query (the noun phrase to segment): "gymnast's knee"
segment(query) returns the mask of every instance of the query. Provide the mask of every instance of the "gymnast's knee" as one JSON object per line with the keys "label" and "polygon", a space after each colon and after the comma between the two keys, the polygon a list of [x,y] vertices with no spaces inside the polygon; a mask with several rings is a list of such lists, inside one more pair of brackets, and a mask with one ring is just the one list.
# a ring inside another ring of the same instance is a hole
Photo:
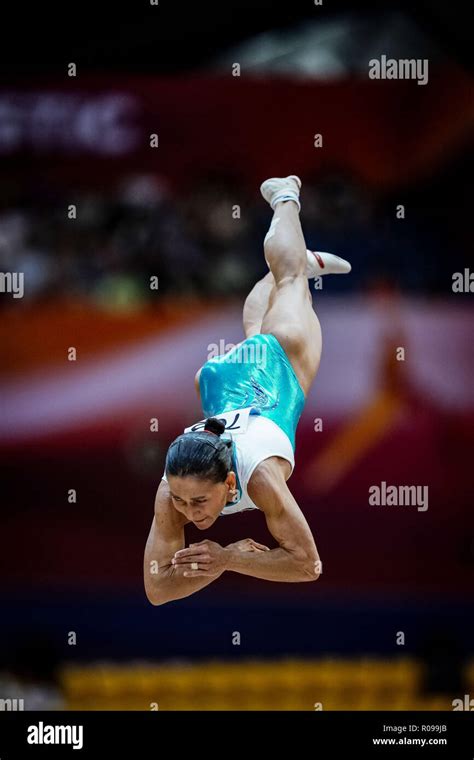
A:
{"label": "gymnast's knee", "polygon": [[306,267],[306,262],[300,259],[289,247],[271,241],[265,244],[265,258],[270,269],[273,275],[277,286],[284,279],[292,279],[303,276],[305,277]]}
{"label": "gymnast's knee", "polygon": [[304,291],[309,291],[308,282],[305,274],[292,272],[287,274],[283,272],[280,277],[275,276],[275,289],[278,291],[288,288],[297,289],[295,288],[300,288]]}

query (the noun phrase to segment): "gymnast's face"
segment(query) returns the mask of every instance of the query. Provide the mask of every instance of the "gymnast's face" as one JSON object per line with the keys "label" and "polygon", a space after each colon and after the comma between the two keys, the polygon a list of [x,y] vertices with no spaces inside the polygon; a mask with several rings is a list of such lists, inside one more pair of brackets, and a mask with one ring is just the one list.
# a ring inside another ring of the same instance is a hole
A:
{"label": "gymnast's face", "polygon": [[234,472],[229,472],[225,482],[217,483],[194,476],[168,476],[168,483],[173,506],[198,528],[202,530],[209,528],[217,518],[229,499],[229,489],[235,488],[236,479]]}

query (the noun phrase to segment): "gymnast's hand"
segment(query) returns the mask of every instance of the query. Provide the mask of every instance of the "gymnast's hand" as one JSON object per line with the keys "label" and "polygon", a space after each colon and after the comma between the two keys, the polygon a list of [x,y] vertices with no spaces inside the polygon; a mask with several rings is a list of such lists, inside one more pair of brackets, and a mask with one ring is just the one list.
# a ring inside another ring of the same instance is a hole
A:
{"label": "gymnast's hand", "polygon": [[242,552],[266,551],[270,551],[269,547],[259,543],[250,538],[247,538],[228,545],[226,548],[232,548]]}
{"label": "gymnast's hand", "polygon": [[201,542],[190,544],[189,547],[177,551],[172,559],[172,565],[182,568],[184,577],[214,576],[218,576],[223,573],[226,569],[228,553],[226,548],[215,542],[206,539]]}

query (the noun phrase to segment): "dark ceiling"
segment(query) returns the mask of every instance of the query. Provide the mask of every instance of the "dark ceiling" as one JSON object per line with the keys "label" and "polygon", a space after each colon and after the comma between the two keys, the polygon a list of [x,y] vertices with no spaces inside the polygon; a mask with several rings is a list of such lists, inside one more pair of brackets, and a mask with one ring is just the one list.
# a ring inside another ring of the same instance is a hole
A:
{"label": "dark ceiling", "polygon": [[48,75],[64,69],[64,64],[74,60],[83,70],[162,73],[167,74],[179,73],[205,65],[228,46],[267,29],[280,28],[315,17],[326,17],[343,12],[374,13],[382,10],[401,9],[417,21],[421,28],[435,39],[441,49],[451,57],[468,67],[472,43],[469,19],[469,4],[442,0],[383,2],[372,0],[323,0],[322,6],[314,6],[314,0],[289,0],[279,3],[274,0],[180,0],[158,0],[158,6],[152,6],[149,0],[129,0],[121,3],[117,0],[66,0],[57,6],[47,0],[40,0],[26,6],[19,0],[16,5],[10,1],[9,9],[2,9],[1,73],[6,77],[31,77],[43,73]]}

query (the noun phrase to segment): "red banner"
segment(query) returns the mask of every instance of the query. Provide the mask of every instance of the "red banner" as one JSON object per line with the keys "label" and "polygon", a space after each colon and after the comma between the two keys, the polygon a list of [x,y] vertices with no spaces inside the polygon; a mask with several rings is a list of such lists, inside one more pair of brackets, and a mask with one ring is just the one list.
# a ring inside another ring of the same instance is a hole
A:
{"label": "red banner", "polygon": [[335,167],[345,169],[374,185],[393,186],[428,172],[466,146],[472,122],[469,76],[455,68],[441,68],[430,71],[430,81],[420,88],[415,81],[358,79],[329,82],[237,77],[136,78],[96,77],[37,83],[34,88],[14,87],[0,91],[0,156],[6,173],[9,169],[26,182],[37,182],[41,177],[97,185],[130,171],[152,170],[163,175],[177,186],[209,172],[233,172],[252,184],[268,174],[296,172],[304,175]]}

